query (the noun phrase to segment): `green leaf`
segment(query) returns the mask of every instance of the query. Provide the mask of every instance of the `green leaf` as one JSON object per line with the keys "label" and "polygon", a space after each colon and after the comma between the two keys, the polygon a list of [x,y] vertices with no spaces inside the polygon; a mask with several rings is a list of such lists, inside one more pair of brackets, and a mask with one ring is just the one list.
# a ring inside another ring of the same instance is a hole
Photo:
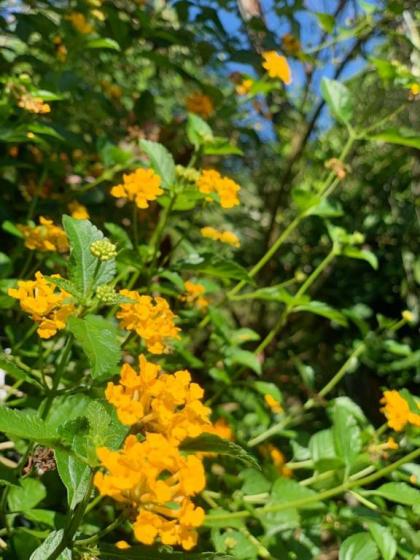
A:
{"label": "green leaf", "polygon": [[237,146],[231,143],[227,138],[221,137],[216,137],[210,142],[205,144],[204,149],[204,155],[243,155],[243,151]]}
{"label": "green leaf", "polygon": [[339,553],[339,560],[377,560],[379,557],[379,552],[371,536],[367,533],[360,532],[348,537],[341,545]]}
{"label": "green leaf", "polygon": [[64,534],[64,528],[56,531],[51,532],[45,540],[31,555],[29,560],[44,560],[48,558],[56,549],[61,542]]}
{"label": "green leaf", "polygon": [[367,527],[371,534],[378,548],[381,553],[383,560],[392,560],[395,558],[397,551],[397,543],[389,529],[377,523],[372,521],[366,522]]}
{"label": "green leaf", "polygon": [[187,136],[191,144],[197,149],[203,144],[213,140],[213,134],[212,130],[208,124],[200,117],[192,113],[189,113],[188,116],[186,132],[187,130]]}
{"label": "green leaf", "polygon": [[109,233],[113,242],[116,243],[119,248],[132,249],[133,245],[127,231],[120,226],[109,222],[105,222],[105,227]]}
{"label": "green leaf", "polygon": [[168,189],[175,182],[176,174],[175,165],[173,157],[166,147],[159,143],[146,140],[140,140],[140,146],[149,157],[152,167],[161,178],[163,187]]}
{"label": "green leaf", "polygon": [[7,498],[9,508],[11,513],[19,512],[23,512],[33,508],[46,497],[46,490],[43,484],[39,480],[31,478],[25,478],[20,480],[20,486],[12,486],[9,491]]}
{"label": "green leaf", "polygon": [[247,468],[240,472],[239,477],[243,482],[241,490],[244,494],[251,495],[259,494],[268,492],[271,487],[271,483],[260,471],[251,468]]}
{"label": "green leaf", "polygon": [[87,40],[86,46],[87,48],[92,49],[109,49],[119,51],[121,50],[119,45],[114,39],[108,38],[98,38],[96,39],[92,39],[88,41]]}
{"label": "green leaf", "polygon": [[4,465],[5,464],[0,463],[0,486],[5,485],[9,486],[10,485],[17,485],[18,483],[18,477],[17,477],[15,469],[9,468]]}
{"label": "green leaf", "polygon": [[59,439],[56,431],[49,426],[45,421],[41,419],[35,411],[30,410],[22,411],[9,408],[5,406],[0,406],[0,431],[14,436],[39,442],[43,442],[50,443]]}
{"label": "green leaf", "polygon": [[389,129],[380,133],[368,136],[367,138],[372,141],[390,143],[414,148],[420,150],[420,135],[416,134],[412,130],[402,129]]}
{"label": "green leaf", "polygon": [[227,348],[226,355],[226,363],[229,367],[235,364],[241,365],[251,369],[260,376],[262,374],[261,363],[255,353],[235,347]]}
{"label": "green leaf", "polygon": [[319,12],[315,12],[316,17],[321,28],[328,33],[332,33],[334,29],[335,23],[335,19],[333,15],[326,13]]}
{"label": "green leaf", "polygon": [[208,433],[204,433],[195,438],[186,438],[182,443],[180,447],[182,451],[194,453],[199,452],[217,453],[218,454],[232,456],[238,460],[256,469],[260,470],[259,464],[254,457],[237,444],[213,434]]}
{"label": "green leaf", "polygon": [[391,501],[406,505],[416,505],[420,504],[420,490],[417,489],[403,482],[390,482],[384,484],[376,490],[369,491],[369,494],[381,496]]}
{"label": "green leaf", "polygon": [[331,307],[327,304],[323,302],[313,300],[307,303],[301,304],[297,306],[292,309],[292,313],[304,311],[312,313],[318,315],[322,316],[331,320],[342,326],[346,326],[348,323],[347,319],[344,314],[337,310]]}
{"label": "green leaf", "polygon": [[72,332],[88,358],[91,369],[91,374],[94,379],[98,378],[102,379],[112,377],[117,371],[117,367],[121,357],[121,349],[118,342],[119,334],[118,330],[112,322],[100,316],[88,315],[83,318],[70,317],[68,323],[68,329]]}
{"label": "green leaf", "polygon": [[55,454],[57,469],[60,477],[67,490],[68,504],[71,510],[73,510],[77,504],[81,502],[90,485],[91,470],[88,466],[66,450],[62,449],[56,449]]}
{"label": "green leaf", "polygon": [[347,466],[351,466],[362,448],[361,435],[360,430],[354,417],[351,415],[346,407],[340,405],[340,403],[335,403],[333,415],[333,426],[332,430],[335,450],[338,457],[342,458]]}
{"label": "green leaf", "polygon": [[204,524],[206,527],[219,528],[226,528],[227,524],[229,527],[242,528],[244,525],[244,519],[229,519],[231,513],[227,510],[221,509],[212,509],[207,512],[205,517]]}
{"label": "green leaf", "polygon": [[176,263],[178,269],[189,270],[206,275],[227,279],[243,280],[251,282],[252,281],[245,269],[234,261],[215,256],[209,257],[203,257],[196,254],[187,259],[185,259]]}
{"label": "green leaf", "polygon": [[92,289],[101,284],[107,283],[114,277],[115,271],[115,259],[103,262],[97,265],[98,259],[91,254],[90,247],[93,242],[104,238],[103,233],[98,229],[88,220],[78,220],[64,214],[63,219],[63,225],[69,239],[71,250],[69,264],[69,274],[71,279],[85,298]]}
{"label": "green leaf", "polygon": [[374,270],[378,270],[378,260],[375,254],[370,251],[361,249],[351,246],[347,246],[342,249],[340,254],[352,258],[357,259],[364,260],[370,264]]}
{"label": "green leaf", "polygon": [[[301,485],[295,480],[284,478],[278,478],[275,482],[272,488],[270,504],[275,504],[286,503],[298,500],[305,500],[314,497],[317,493],[315,491]],[[318,509],[325,506],[321,503],[311,503],[296,507],[303,509]]]}
{"label": "green leaf", "polygon": [[14,379],[24,381],[35,386],[42,387],[40,383],[34,379],[24,370],[15,363],[11,357],[4,353],[0,353],[0,367],[9,375]]}
{"label": "green leaf", "polygon": [[112,560],[194,560],[231,560],[234,558],[230,555],[208,552],[195,553],[173,552],[162,551],[154,549],[149,546],[141,546],[137,545],[125,550],[118,550],[115,546],[104,543],[99,544],[100,556],[102,558],[109,558]]}
{"label": "green leaf", "polygon": [[232,553],[233,557],[239,560],[257,560],[258,554],[258,548],[256,542],[250,539],[247,534],[231,528],[224,531],[216,530],[215,529],[212,535],[212,539],[214,543],[214,547],[218,552],[223,553],[228,551]]}
{"label": "green leaf", "polygon": [[315,433],[311,437],[309,443],[309,449],[317,471],[326,471],[335,468],[339,468],[343,466],[343,460],[337,456],[335,449],[334,442],[333,433],[331,429],[326,429]]}
{"label": "green leaf", "polygon": [[283,397],[281,392],[279,388],[274,383],[261,381],[256,381],[251,384],[261,395],[269,395],[279,402],[283,402]]}
{"label": "green leaf", "polygon": [[321,83],[321,92],[324,99],[328,105],[333,116],[345,123],[349,122],[352,116],[353,109],[352,105],[351,94],[347,87],[340,82],[333,80],[324,77]]}

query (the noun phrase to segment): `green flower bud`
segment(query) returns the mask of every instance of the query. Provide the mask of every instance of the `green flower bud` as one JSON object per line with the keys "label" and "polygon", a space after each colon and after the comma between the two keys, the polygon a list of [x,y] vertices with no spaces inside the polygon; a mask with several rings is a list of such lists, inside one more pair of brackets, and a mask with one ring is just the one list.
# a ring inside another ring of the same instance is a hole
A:
{"label": "green flower bud", "polygon": [[102,261],[107,261],[113,259],[117,254],[116,245],[112,243],[107,239],[101,239],[93,242],[90,246],[90,250],[93,256],[97,258]]}
{"label": "green flower bud", "polygon": [[105,304],[113,305],[113,304],[117,303],[118,297],[117,293],[112,286],[106,285],[100,285],[96,290],[96,296],[99,301]]}
{"label": "green flower bud", "polygon": [[178,178],[193,183],[197,181],[200,175],[199,171],[193,168],[188,168],[177,164],[176,169],[176,173]]}

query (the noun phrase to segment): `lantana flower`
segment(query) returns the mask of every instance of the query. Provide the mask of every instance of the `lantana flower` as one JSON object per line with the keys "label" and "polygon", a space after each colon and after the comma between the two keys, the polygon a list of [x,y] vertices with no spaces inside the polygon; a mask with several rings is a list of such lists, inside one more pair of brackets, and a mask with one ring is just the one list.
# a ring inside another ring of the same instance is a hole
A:
{"label": "lantana flower", "polygon": [[39,219],[39,225],[34,226],[18,224],[17,227],[22,234],[25,240],[25,246],[29,249],[43,251],[53,251],[61,253],[66,253],[69,249],[69,245],[67,236],[63,229],[55,224],[50,220],[41,216]]}
{"label": "lantana flower", "polygon": [[203,237],[211,239],[215,241],[219,241],[237,248],[240,246],[240,241],[238,237],[233,232],[227,231],[220,231],[214,228],[209,226],[204,226],[206,227],[201,228],[200,232]]}
{"label": "lantana flower", "polygon": [[222,207],[226,209],[239,205],[239,200],[238,195],[240,187],[236,182],[229,178],[223,176],[217,171],[213,169],[207,169],[202,171],[200,176],[197,181],[197,185],[200,192],[204,194],[210,194],[214,193],[218,195]]}
{"label": "lantana flower", "polygon": [[381,402],[384,406],[380,409],[387,418],[388,426],[398,432],[402,431],[406,426],[407,424],[411,424],[417,427],[420,427],[420,414],[411,411],[408,403],[397,390],[388,390],[383,392],[383,396]]}
{"label": "lantana flower", "polygon": [[155,200],[159,195],[163,194],[163,190],[160,188],[161,180],[159,176],[151,169],[140,168],[132,173],[123,175],[123,183],[115,186],[111,190],[111,195],[118,198],[125,198],[135,203],[139,209],[144,209],[149,207],[149,202]]}
{"label": "lantana flower", "polygon": [[286,84],[290,84],[292,80],[290,68],[288,64],[287,60],[284,56],[280,55],[275,51],[265,51],[262,55],[264,61],[262,65],[267,72],[270,78],[276,78],[282,80]]}

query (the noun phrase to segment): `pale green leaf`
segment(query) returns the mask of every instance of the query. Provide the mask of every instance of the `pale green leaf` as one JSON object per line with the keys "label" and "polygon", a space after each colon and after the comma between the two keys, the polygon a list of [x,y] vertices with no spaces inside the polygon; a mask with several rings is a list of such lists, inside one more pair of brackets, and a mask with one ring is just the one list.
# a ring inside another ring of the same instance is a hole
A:
{"label": "pale green leaf", "polygon": [[352,116],[353,110],[351,97],[351,93],[345,85],[338,81],[329,79],[324,77],[321,83],[321,92],[324,99],[328,105],[332,115],[343,122],[348,123]]}
{"label": "pale green leaf", "polygon": [[377,560],[379,557],[379,552],[371,536],[367,533],[360,532],[348,537],[342,544],[339,553],[339,560]]}
{"label": "pale green leaf", "polygon": [[176,174],[174,159],[170,152],[162,144],[146,140],[140,140],[140,146],[149,157],[152,167],[161,178],[163,187],[168,188],[175,182]]}
{"label": "pale green leaf", "polygon": [[68,503],[69,507],[73,510],[77,504],[81,502],[87,491],[90,485],[91,471],[88,465],[79,460],[73,455],[64,449],[56,449],[55,454],[57,470],[61,479],[67,490]]}

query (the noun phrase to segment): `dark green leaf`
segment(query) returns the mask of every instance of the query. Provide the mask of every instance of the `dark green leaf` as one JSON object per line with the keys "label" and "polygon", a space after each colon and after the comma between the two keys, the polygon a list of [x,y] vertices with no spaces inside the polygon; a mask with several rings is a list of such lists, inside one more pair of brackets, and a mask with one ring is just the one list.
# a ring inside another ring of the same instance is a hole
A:
{"label": "dark green leaf", "polygon": [[380,133],[368,136],[368,139],[373,141],[380,142],[390,143],[414,148],[420,150],[420,136],[413,131],[409,130],[404,130],[390,129]]}
{"label": "dark green leaf", "polygon": [[40,418],[36,412],[30,410],[22,411],[9,408],[5,406],[0,406],[0,431],[14,436],[39,442],[52,442],[58,440],[57,432],[48,425],[45,421]]}
{"label": "dark green leaf", "polygon": [[379,552],[371,536],[367,533],[356,533],[345,540],[340,547],[339,556],[339,560],[377,560],[379,557]]}
{"label": "dark green leaf", "polygon": [[161,177],[163,187],[168,189],[175,181],[176,173],[174,160],[171,154],[162,144],[146,140],[140,140],[140,146],[149,157],[152,167]]}
{"label": "dark green leaf", "polygon": [[343,248],[340,254],[348,257],[357,259],[364,260],[370,264],[375,271],[378,267],[378,260],[375,254],[370,251],[351,246]]}
{"label": "dark green leaf", "polygon": [[420,490],[417,489],[403,482],[390,482],[382,485],[382,486],[375,490],[370,491],[370,494],[381,496],[391,501],[407,505],[416,505],[420,504]]}
{"label": "dark green leaf", "polygon": [[7,497],[9,508],[11,512],[22,512],[33,508],[46,497],[46,490],[43,484],[39,480],[31,478],[25,478],[20,481],[20,486],[11,486]]}
{"label": "dark green leaf", "polygon": [[255,353],[235,347],[227,348],[226,355],[226,363],[229,367],[235,364],[241,365],[251,369],[260,376],[262,372],[261,363]]}
{"label": "dark green leaf", "polygon": [[347,319],[344,314],[337,310],[331,307],[327,304],[323,302],[313,300],[307,303],[301,304],[293,308],[292,313],[304,311],[319,315],[329,319],[334,322],[345,327],[348,323]]}
{"label": "dark green leaf", "polygon": [[212,257],[202,257],[198,255],[194,258],[186,259],[182,261],[178,261],[177,266],[179,269],[195,271],[194,272],[221,278],[251,281],[251,279],[245,269],[234,261],[214,256]]}
{"label": "dark green leaf", "polygon": [[87,465],[78,459],[73,455],[64,449],[57,449],[55,452],[56,463],[58,472],[63,483],[66,487],[69,507],[73,510],[77,504],[81,502],[90,485],[91,471],[88,465]]}

